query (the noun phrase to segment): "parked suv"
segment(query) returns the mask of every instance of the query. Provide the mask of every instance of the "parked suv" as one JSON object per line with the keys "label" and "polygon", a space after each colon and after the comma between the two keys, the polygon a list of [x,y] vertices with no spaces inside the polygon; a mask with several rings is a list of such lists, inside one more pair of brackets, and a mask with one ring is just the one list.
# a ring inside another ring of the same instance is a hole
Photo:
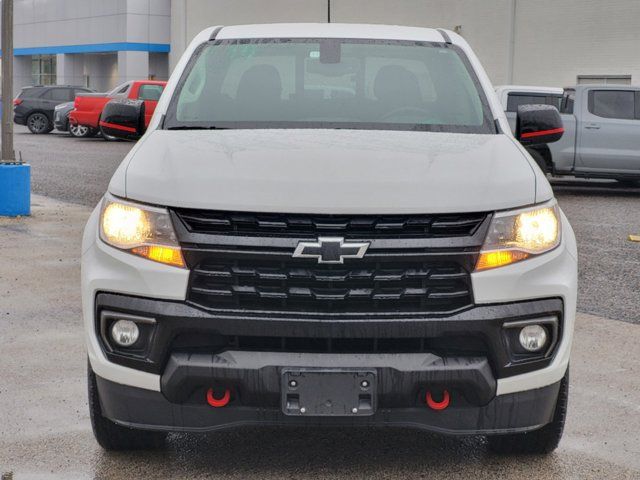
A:
{"label": "parked suv", "polygon": [[55,85],[57,86],[45,86],[25,87],[14,100],[14,123],[21,125],[26,125],[33,134],[42,134],[51,132],[54,127],[54,110],[56,106],[62,103],[73,101],[78,93],[89,93],[93,90],[84,87]]}
{"label": "parked suv", "polygon": [[[85,228],[82,251],[82,295],[89,363],[89,403],[95,438],[107,450],[160,446],[168,431],[205,431],[251,424],[276,425],[403,426],[446,433],[489,435],[489,445],[498,452],[550,452],[562,436],[568,397],[568,366],[575,319],[577,266],[576,239],[545,177],[521,144],[556,141],[563,135],[558,110],[549,105],[520,107],[515,138],[488,78],[465,39],[450,31],[404,27],[327,24],[284,24],[209,28],[198,34],[179,61],[144,135],[119,167]],[[144,101],[117,98],[106,105],[102,115],[108,134],[134,138],[145,131]]]}

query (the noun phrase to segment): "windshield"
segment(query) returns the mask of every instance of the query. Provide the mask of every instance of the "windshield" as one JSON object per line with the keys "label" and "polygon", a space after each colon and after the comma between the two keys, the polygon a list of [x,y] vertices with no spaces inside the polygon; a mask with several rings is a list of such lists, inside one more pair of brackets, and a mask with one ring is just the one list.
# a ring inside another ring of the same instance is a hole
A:
{"label": "windshield", "polygon": [[258,39],[210,42],[200,47],[190,62],[172,98],[165,121],[165,128],[337,128],[419,130],[478,133],[495,133],[491,114],[482,90],[463,52],[455,46],[438,43],[368,40],[318,39]]}

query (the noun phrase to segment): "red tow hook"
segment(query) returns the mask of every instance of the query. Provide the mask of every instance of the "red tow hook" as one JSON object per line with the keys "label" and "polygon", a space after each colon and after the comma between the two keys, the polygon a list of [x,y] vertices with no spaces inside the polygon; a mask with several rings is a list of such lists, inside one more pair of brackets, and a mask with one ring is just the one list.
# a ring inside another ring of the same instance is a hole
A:
{"label": "red tow hook", "polygon": [[220,408],[225,406],[229,403],[231,394],[229,389],[226,389],[223,396],[220,398],[215,398],[213,388],[210,388],[207,392],[206,398],[209,405],[215,408]]}
{"label": "red tow hook", "polygon": [[430,391],[427,391],[426,398],[426,402],[429,408],[436,411],[440,411],[445,409],[449,406],[450,402],[450,396],[448,390],[443,390],[443,397],[441,401],[437,402],[434,400]]}

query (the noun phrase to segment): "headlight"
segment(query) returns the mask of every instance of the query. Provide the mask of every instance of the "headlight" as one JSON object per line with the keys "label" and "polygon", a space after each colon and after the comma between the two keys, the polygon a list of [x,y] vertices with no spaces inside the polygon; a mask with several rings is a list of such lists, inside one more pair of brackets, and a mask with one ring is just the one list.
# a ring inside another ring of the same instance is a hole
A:
{"label": "headlight", "polygon": [[114,247],[145,258],[158,262],[179,267],[185,267],[185,263],[167,210],[123,201],[107,196],[103,201],[100,219],[100,238],[106,243]]}
{"label": "headlight", "polygon": [[540,206],[513,212],[499,212],[493,218],[476,266],[477,271],[490,269],[511,264],[550,251],[558,246],[561,238],[560,217],[559,209],[555,201],[544,206]]}

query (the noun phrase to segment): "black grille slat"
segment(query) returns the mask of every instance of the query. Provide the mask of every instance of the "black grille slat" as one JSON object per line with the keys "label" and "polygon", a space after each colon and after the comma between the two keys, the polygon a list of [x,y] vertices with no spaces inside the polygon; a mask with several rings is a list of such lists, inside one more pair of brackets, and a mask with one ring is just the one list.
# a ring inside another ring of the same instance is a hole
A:
{"label": "black grille slat", "polygon": [[431,260],[409,261],[390,257],[385,261],[357,260],[340,265],[319,265],[312,261],[290,258],[284,261],[279,255],[271,258],[267,255],[256,258],[252,256],[203,259],[193,271],[189,300],[206,308],[220,309],[239,308],[247,310],[327,313],[350,312],[428,312],[445,313],[469,306],[472,302],[469,274],[461,264],[454,261]]}
{"label": "black grille slat", "polygon": [[[171,214],[191,275],[187,300],[193,305],[217,311],[294,315],[352,314],[368,316],[401,314],[406,315],[446,315],[473,306],[473,298],[470,275],[489,226],[491,213],[343,215],[234,212],[187,209],[172,209]],[[315,239],[322,236],[342,237],[347,241],[365,241],[371,244],[362,259],[346,258],[344,264],[319,264],[316,259],[291,257],[300,240]]]}
{"label": "black grille slat", "polygon": [[177,209],[175,212],[189,232],[228,235],[293,237],[315,237],[323,235],[336,235],[348,238],[377,238],[393,236],[419,238],[472,236],[486,218],[487,213],[468,213],[456,215],[447,214],[435,215],[355,215],[351,216],[299,214],[274,214]]}

